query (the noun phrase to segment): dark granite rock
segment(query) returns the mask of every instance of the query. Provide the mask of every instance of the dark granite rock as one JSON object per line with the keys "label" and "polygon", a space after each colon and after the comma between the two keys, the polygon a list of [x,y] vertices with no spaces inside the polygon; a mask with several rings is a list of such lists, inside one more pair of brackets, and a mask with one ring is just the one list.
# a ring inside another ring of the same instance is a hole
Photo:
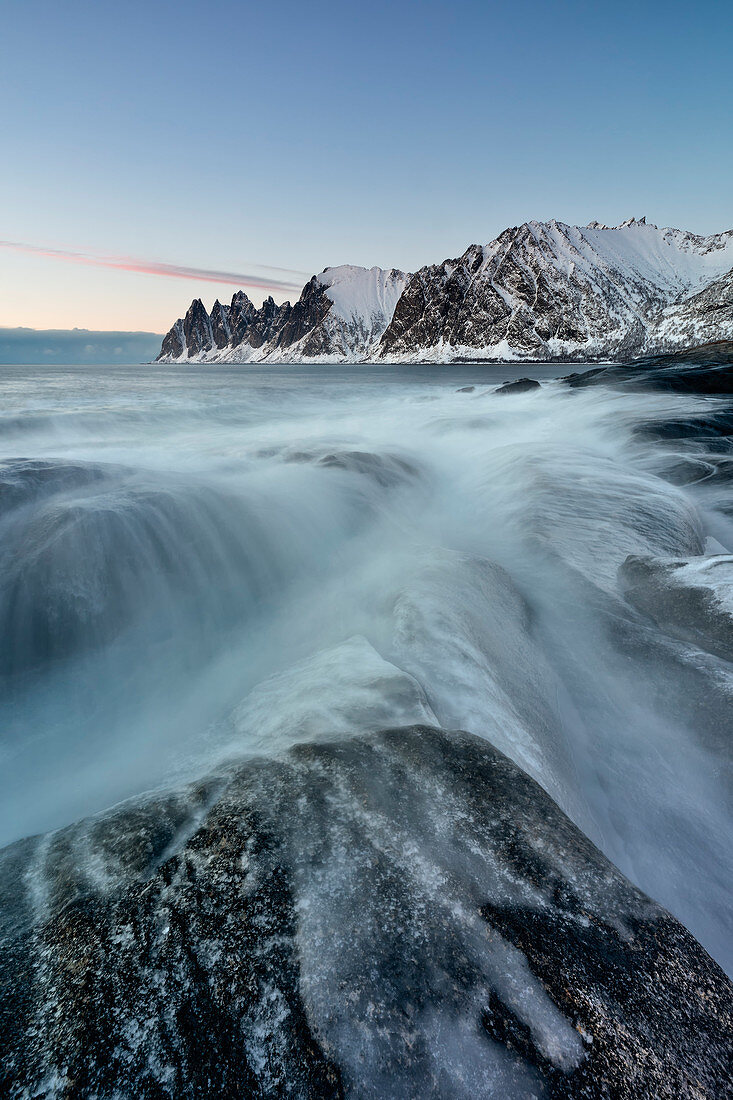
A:
{"label": "dark granite rock", "polygon": [[232,346],[236,346],[244,341],[247,337],[251,324],[257,313],[255,306],[243,291],[238,291],[233,295],[229,309],[229,319],[230,335],[228,341]]}
{"label": "dark granite rock", "polygon": [[210,317],[213,341],[217,348],[224,348],[228,343],[231,336],[231,331],[229,315],[229,307],[222,305],[217,298]]}
{"label": "dark granite rock", "polygon": [[188,350],[189,357],[210,350],[214,345],[211,320],[201,300],[196,298],[192,303],[183,321],[183,332],[185,346]]}
{"label": "dark granite rock", "polygon": [[733,1007],[730,983],[687,931],[619,874],[536,784],[484,740],[425,727],[408,727],[345,741],[297,746],[278,759],[253,760],[176,795],[150,797],[49,836],[23,841],[0,853],[3,1000],[0,1010],[0,1094],[10,1097],[314,1097],[517,1097],[721,1100],[731,1094],[730,1032]]}
{"label": "dark granite rock", "polygon": [[[283,326],[274,336],[274,342],[277,347],[287,347],[301,340],[307,335],[316,336],[313,332],[321,323],[330,309],[332,304],[325,292],[325,288],[314,275],[304,288],[300,298],[292,308]],[[314,347],[313,353],[324,349]]]}
{"label": "dark granite rock", "polygon": [[729,482],[733,480],[733,459],[725,454],[706,453],[702,455],[689,454],[691,455],[679,454],[674,456],[667,461],[661,461],[657,471],[665,480],[677,485],[686,485],[717,482]]}
{"label": "dark granite rock", "polygon": [[690,415],[645,421],[640,422],[634,427],[635,434],[651,439],[675,441],[684,440],[688,446],[694,445],[697,451],[726,451],[730,449],[726,441],[733,439],[733,407],[725,407],[708,413],[704,411]]}
{"label": "dark granite rock", "polygon": [[507,382],[494,391],[497,394],[520,393],[529,391],[540,388],[541,384],[536,380],[528,378],[523,378],[516,380]]}
{"label": "dark granite rock", "polygon": [[178,359],[183,355],[185,348],[185,344],[183,332],[183,319],[179,318],[165,336],[162,342],[161,350],[156,360],[157,361],[164,359]]}
{"label": "dark granite rock", "polygon": [[248,342],[253,348],[258,348],[270,341],[275,340],[288,321],[293,308],[288,301],[277,307],[272,296],[268,296],[259,311],[255,311],[249,321],[246,331],[236,343]]}

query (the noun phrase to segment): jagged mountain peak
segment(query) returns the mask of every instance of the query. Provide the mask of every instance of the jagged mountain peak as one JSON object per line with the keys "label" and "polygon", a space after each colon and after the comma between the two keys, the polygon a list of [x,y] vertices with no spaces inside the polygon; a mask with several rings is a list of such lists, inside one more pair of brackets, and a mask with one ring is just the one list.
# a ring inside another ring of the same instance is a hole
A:
{"label": "jagged mountain peak", "polygon": [[246,293],[242,290],[238,290],[233,294],[230,307],[232,309],[237,309],[250,308],[253,310],[256,308]]}
{"label": "jagged mountain peak", "polygon": [[288,360],[316,357],[347,360],[375,355],[379,340],[388,324],[409,276],[397,269],[363,268],[352,264],[326,268],[307,282],[297,303],[277,305],[270,295],[257,310],[243,291],[234,294],[230,308],[215,302],[210,319],[199,298],[189,309],[186,322],[178,323],[165,338],[159,359],[187,359],[248,361],[261,359]]}
{"label": "jagged mountain peak", "polygon": [[460,257],[424,267],[412,276],[398,270],[345,264],[326,268],[309,280],[297,302],[278,305],[269,296],[258,311],[243,290],[236,293],[229,308],[216,301],[210,318],[199,298],[165,337],[159,358],[240,361],[365,360],[450,361],[456,359],[610,359],[667,350],[699,331],[709,340],[733,337],[733,306],[730,301],[728,274],[733,266],[733,231],[704,236],[673,228],[660,228],[640,216],[611,227],[594,220],[582,228],[558,220],[530,221],[508,228],[488,244],[470,244]]}

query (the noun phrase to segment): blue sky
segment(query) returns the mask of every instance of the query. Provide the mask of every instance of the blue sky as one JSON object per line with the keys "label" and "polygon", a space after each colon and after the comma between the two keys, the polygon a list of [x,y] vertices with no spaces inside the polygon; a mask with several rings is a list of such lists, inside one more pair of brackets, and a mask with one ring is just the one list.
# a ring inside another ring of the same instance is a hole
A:
{"label": "blue sky", "polygon": [[[132,261],[109,268],[5,248],[0,249],[0,325],[165,330],[193,296],[228,298],[249,271],[262,277],[261,264],[294,271],[272,279],[302,283],[301,274],[342,262],[411,268],[460,253],[471,241],[488,241],[509,224],[553,217],[581,225],[593,218],[612,224],[632,215],[705,233],[733,227],[733,126],[731,104],[732,3],[722,2],[579,3],[571,2],[340,2],[137,2],[119,4],[4,0],[0,46],[0,138],[4,167],[0,175],[0,240]],[[147,260],[187,269],[182,275],[144,273]],[[195,269],[232,273],[232,284],[212,284]]]}

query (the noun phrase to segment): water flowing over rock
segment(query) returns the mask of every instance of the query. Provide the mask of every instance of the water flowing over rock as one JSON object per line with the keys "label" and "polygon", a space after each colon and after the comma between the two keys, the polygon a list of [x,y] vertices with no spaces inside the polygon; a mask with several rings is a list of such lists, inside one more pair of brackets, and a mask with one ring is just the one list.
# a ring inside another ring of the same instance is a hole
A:
{"label": "water flowing over rock", "polygon": [[143,799],[55,834],[22,842],[3,851],[1,1089],[8,1096],[189,1098],[194,1096],[403,1097],[666,1097],[720,1100],[730,1085],[731,986],[684,928],[622,877],[531,780],[486,742],[472,736],[415,726],[324,744],[301,745],[275,760],[254,760],[173,795]]}
{"label": "water flowing over rock", "polygon": [[624,562],[621,571],[621,580],[626,596],[640,609],[651,616],[657,624],[675,636],[691,642],[726,661],[733,661],[733,558],[729,554],[686,560],[660,559],[631,556]]}
{"label": "water flowing over rock", "polygon": [[[600,371],[593,386],[552,379],[551,368],[349,369],[106,370],[7,372],[0,381],[0,635],[0,1095],[17,1100],[280,1096],[570,1098],[716,1098],[730,1096],[731,904],[733,496],[733,414],[721,380],[728,366],[719,344]],[[542,385],[496,398],[498,383],[532,373]],[[232,307],[219,307],[211,338],[232,329]]]}

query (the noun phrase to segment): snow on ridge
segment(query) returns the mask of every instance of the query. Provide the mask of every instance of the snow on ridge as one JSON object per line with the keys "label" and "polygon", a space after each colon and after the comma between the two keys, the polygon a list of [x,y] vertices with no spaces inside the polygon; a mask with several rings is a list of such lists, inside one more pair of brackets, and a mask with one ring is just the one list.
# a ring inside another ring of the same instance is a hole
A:
{"label": "snow on ridge", "polygon": [[660,228],[641,219],[632,219],[612,228],[595,223],[585,227],[577,227],[553,220],[547,223],[532,222],[527,224],[551,239],[558,259],[564,251],[569,259],[578,259],[571,254],[575,249],[590,266],[618,272],[627,277],[640,279],[671,299],[681,294],[690,293],[723,275],[733,267],[733,230],[705,237],[674,228]]}
{"label": "snow on ridge", "polygon": [[326,268],[316,279],[325,289],[326,295],[333,303],[331,314],[339,317],[348,323],[361,324],[372,318],[384,318],[384,328],[392,318],[397,303],[410,276],[406,273],[393,269],[382,269],[376,266],[369,269],[351,265]]}
{"label": "snow on ridge", "polygon": [[476,247],[482,250],[484,268],[500,254],[511,255],[516,240],[524,231],[542,266],[553,267],[569,275],[580,276],[588,284],[597,284],[599,275],[612,280],[626,297],[635,298],[637,284],[645,284],[645,294],[652,290],[666,305],[694,293],[725,274],[733,267],[733,230],[705,237],[674,228],[660,228],[642,219],[631,218],[614,228],[595,221],[584,227],[575,226],[553,219],[547,222],[529,221],[482,246],[470,245],[463,254],[466,258]]}

